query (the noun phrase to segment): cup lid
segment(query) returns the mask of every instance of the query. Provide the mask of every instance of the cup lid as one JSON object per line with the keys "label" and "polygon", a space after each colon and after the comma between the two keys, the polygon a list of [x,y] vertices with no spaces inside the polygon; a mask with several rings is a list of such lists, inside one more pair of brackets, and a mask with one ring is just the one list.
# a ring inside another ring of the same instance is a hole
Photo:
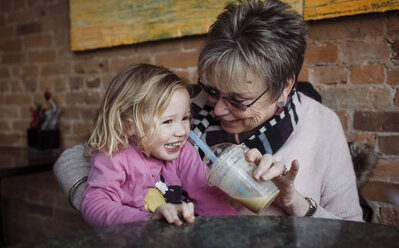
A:
{"label": "cup lid", "polygon": [[[236,146],[238,146],[232,143],[221,143],[210,147],[210,148],[216,157],[219,159],[225,154],[226,154]],[[203,160],[203,162],[209,167],[207,168],[211,168],[213,164],[212,160],[207,156],[205,156]]]}

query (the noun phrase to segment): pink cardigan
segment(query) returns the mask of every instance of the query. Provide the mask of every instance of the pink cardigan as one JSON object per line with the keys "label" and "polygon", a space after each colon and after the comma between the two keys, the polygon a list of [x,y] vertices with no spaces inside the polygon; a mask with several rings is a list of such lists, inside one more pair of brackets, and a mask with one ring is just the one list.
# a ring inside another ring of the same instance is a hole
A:
{"label": "pink cardigan", "polygon": [[105,153],[98,153],[92,156],[90,172],[88,177],[87,186],[83,196],[81,205],[83,218],[89,225],[96,226],[105,226],[114,224],[146,220],[153,214],[146,211],[144,198],[147,194],[149,189],[155,187],[155,183],[159,181],[161,173],[164,178],[167,186],[175,185],[182,186],[189,196],[195,206],[195,212],[199,215],[234,215],[238,213],[230,206],[228,196],[215,187],[208,186],[206,179],[207,168],[202,162],[199,155],[192,145],[187,142],[182,149],[178,157],[172,161],[163,161],[153,158],[149,158],[142,154],[134,144],[122,151],[116,154],[109,160]]}

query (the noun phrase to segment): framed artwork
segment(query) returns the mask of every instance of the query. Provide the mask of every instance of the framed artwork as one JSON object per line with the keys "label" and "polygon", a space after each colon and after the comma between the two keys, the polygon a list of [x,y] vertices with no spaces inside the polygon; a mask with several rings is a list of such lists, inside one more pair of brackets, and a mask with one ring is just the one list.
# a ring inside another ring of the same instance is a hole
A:
{"label": "framed artwork", "polygon": [[[232,0],[70,0],[70,41],[72,51],[78,51],[99,48],[138,43],[149,41],[166,39],[207,33],[210,26],[227,3],[232,2]],[[297,8],[302,10],[302,0],[288,0],[287,2]]]}
{"label": "framed artwork", "polygon": [[[100,48],[139,43],[156,40],[160,40],[207,33],[209,28],[226,4],[235,0],[70,0],[70,42],[72,51],[79,51]],[[399,0],[281,0],[287,3],[307,20],[313,20],[372,12],[380,12],[399,8]]]}

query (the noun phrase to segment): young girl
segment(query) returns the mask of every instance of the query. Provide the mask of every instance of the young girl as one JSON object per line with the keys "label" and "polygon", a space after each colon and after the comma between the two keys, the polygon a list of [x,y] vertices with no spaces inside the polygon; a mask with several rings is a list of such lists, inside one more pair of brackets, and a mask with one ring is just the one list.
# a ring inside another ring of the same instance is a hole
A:
{"label": "young girl", "polygon": [[186,222],[194,222],[194,214],[203,215],[232,215],[237,213],[229,203],[229,198],[217,188],[208,186],[205,175],[206,168],[193,146],[187,140],[190,127],[190,109],[189,84],[165,68],[147,64],[131,65],[119,73],[111,82],[96,117],[88,144],[92,152],[90,172],[82,201],[82,215],[86,222],[93,226],[105,226],[113,224],[131,222],[163,217],[170,223],[181,225],[180,215]]}

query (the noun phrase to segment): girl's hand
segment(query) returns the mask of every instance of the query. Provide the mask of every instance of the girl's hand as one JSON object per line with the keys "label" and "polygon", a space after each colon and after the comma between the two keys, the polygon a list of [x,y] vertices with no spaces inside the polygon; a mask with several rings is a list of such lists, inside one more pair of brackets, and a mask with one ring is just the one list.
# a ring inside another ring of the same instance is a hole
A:
{"label": "girl's hand", "polygon": [[299,162],[296,160],[292,161],[291,167],[286,175],[282,176],[285,170],[285,165],[280,162],[273,159],[272,155],[268,154],[263,155],[256,149],[251,149],[246,152],[246,157],[249,162],[253,162],[258,166],[253,172],[254,179],[264,181],[272,180],[279,189],[280,193],[274,202],[284,209],[289,215],[298,216],[304,216],[309,206],[305,199],[295,188],[294,182],[299,169]]}
{"label": "girl's hand", "polygon": [[160,206],[156,208],[153,218],[165,218],[168,223],[177,225],[178,226],[182,225],[184,223],[180,220],[179,216],[182,216],[184,220],[188,222],[189,223],[193,223],[195,218],[194,217],[194,204],[190,202],[191,203],[183,204],[171,204],[167,203]]}

